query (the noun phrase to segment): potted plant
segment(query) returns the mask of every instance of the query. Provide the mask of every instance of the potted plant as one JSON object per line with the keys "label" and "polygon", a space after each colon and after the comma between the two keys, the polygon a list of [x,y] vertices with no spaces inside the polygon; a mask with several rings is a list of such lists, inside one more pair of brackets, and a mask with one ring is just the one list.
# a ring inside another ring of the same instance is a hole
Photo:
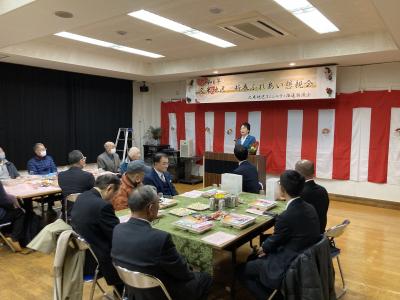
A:
{"label": "potted plant", "polygon": [[161,127],[156,127],[150,126],[147,130],[144,137],[147,145],[159,145],[162,132]]}

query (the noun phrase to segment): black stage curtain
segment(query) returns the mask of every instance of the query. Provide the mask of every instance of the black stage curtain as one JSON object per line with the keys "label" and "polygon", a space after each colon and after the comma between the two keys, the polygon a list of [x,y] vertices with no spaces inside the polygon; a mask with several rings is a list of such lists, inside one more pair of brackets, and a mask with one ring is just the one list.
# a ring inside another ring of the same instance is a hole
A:
{"label": "black stage curtain", "polygon": [[19,169],[26,169],[26,163],[33,155],[32,145],[37,142],[41,142],[46,146],[48,154],[52,156],[58,166],[67,164],[67,153],[74,149],[80,149],[87,157],[87,162],[95,162],[99,154],[104,151],[103,145],[106,140],[114,141],[119,127],[131,127],[132,117],[132,85],[131,81],[24,66],[4,63],[0,63],[0,146],[5,150],[8,160],[12,161]]}

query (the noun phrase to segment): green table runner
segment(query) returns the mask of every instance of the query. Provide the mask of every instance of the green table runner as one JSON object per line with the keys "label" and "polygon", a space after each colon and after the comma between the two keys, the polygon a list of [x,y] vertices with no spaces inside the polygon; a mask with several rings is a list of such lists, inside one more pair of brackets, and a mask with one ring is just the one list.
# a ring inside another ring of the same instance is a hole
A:
{"label": "green table runner", "polygon": [[[153,227],[170,233],[178,251],[184,256],[190,264],[202,271],[213,275],[213,246],[201,240],[204,237],[214,232],[221,231],[232,234],[237,235],[239,234],[241,230],[225,226],[220,223],[220,221],[214,221],[214,225],[212,229],[202,234],[192,233],[175,227],[172,223],[173,223],[181,218],[168,213],[168,211],[175,208],[186,207],[193,203],[198,202],[206,204],[209,204],[209,199],[200,197],[198,198],[190,198],[178,195],[174,197],[178,202],[178,204],[172,207],[165,209],[165,215],[160,218],[158,222],[153,225]],[[247,204],[257,199],[265,198],[265,196],[256,194],[246,193],[241,193],[239,196],[240,201],[244,203],[238,205],[240,206],[231,209],[226,207],[225,211],[254,216],[256,216],[245,212],[249,206]],[[279,213],[281,213],[285,208],[286,202],[277,202],[277,206],[269,211]],[[272,217],[264,216],[260,216],[256,218],[256,224],[257,224],[267,221]],[[128,210],[117,211],[117,216],[122,216],[128,214]],[[210,210],[198,212],[202,214],[212,214]],[[255,227],[257,225],[252,224],[249,228]]]}

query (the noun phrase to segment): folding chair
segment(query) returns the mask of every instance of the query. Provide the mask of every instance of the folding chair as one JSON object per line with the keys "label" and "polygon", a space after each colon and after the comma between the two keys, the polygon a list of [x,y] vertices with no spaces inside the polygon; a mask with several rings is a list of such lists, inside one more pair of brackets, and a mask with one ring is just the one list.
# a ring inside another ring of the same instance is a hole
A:
{"label": "folding chair", "polygon": [[340,294],[338,295],[336,299],[340,298],[346,293],[347,287],[344,280],[344,277],[339,257],[341,251],[340,249],[336,247],[335,241],[334,239],[342,235],[344,232],[346,228],[350,223],[350,221],[346,219],[340,224],[332,227],[326,230],[325,235],[329,239],[331,246],[331,257],[332,259],[336,258],[341,278],[342,284],[342,290]]}
{"label": "folding chair", "polygon": [[0,236],[1,240],[3,240],[6,245],[13,251],[11,252],[16,252],[16,251],[13,246],[13,245],[9,243],[9,242],[2,232],[1,229],[4,227],[10,226],[13,223],[9,222],[5,222],[7,223],[0,223]]}
{"label": "folding chair", "polygon": [[68,202],[75,203],[75,202],[77,198],[80,194],[81,193],[73,193],[75,194],[71,194],[64,198],[63,199],[63,209],[64,221],[68,224],[70,224],[70,216],[68,216]]}
{"label": "folding chair", "polygon": [[[84,279],[85,282],[92,282],[89,299],[93,300],[95,290],[96,286],[97,285],[101,291],[104,297],[111,300],[114,300],[114,298],[109,296],[102,287],[98,281],[101,277],[99,277],[99,271],[100,273],[99,265],[100,267],[99,262],[95,254],[91,248],[88,242],[82,238],[82,237],[75,233],[75,240],[76,244],[80,250],[85,251],[89,251],[95,260],[96,264],[96,268],[94,273],[93,276],[85,276]],[[113,291],[115,295],[116,295],[118,299],[122,299],[117,290],[114,287]]]}
{"label": "folding chair", "polygon": [[[172,300],[172,299],[165,286],[159,279],[151,275],[146,274],[135,271],[131,271],[125,268],[118,266],[114,265],[118,273],[124,284],[134,288],[143,289],[149,289],[159,287],[161,288],[165,296],[168,300]],[[126,297],[126,288],[123,293],[123,297]]]}

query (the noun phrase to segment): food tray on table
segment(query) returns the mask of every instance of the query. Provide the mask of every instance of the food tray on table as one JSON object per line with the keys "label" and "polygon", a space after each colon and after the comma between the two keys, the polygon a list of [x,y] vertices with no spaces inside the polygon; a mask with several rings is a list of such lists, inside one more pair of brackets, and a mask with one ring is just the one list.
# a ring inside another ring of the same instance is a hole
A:
{"label": "food tray on table", "polygon": [[184,208],[176,208],[169,211],[169,213],[173,215],[181,217],[189,215],[195,213],[195,211],[190,209]]}
{"label": "food tray on table", "polygon": [[207,204],[205,204],[198,202],[194,203],[193,203],[186,207],[189,209],[197,211],[202,211],[207,210],[209,209],[209,205]]}
{"label": "food tray on table", "polygon": [[226,215],[221,219],[221,223],[226,226],[231,226],[238,229],[242,229],[246,227],[255,223],[256,219],[256,218],[251,216],[233,213],[231,213]]}
{"label": "food tray on table", "polygon": [[277,205],[276,201],[263,199],[257,199],[257,200],[250,203],[249,204],[250,207],[253,208],[255,208],[264,211],[268,210],[276,206]]}
{"label": "food tray on table", "polygon": [[170,198],[160,198],[160,208],[164,209],[177,205],[177,200]]}
{"label": "food tray on table", "polygon": [[177,227],[184,230],[187,230],[194,233],[201,233],[205,232],[209,230],[213,227],[213,223],[212,221],[208,221],[193,217],[194,216],[187,216],[183,217],[179,220],[173,223],[172,224]]}

